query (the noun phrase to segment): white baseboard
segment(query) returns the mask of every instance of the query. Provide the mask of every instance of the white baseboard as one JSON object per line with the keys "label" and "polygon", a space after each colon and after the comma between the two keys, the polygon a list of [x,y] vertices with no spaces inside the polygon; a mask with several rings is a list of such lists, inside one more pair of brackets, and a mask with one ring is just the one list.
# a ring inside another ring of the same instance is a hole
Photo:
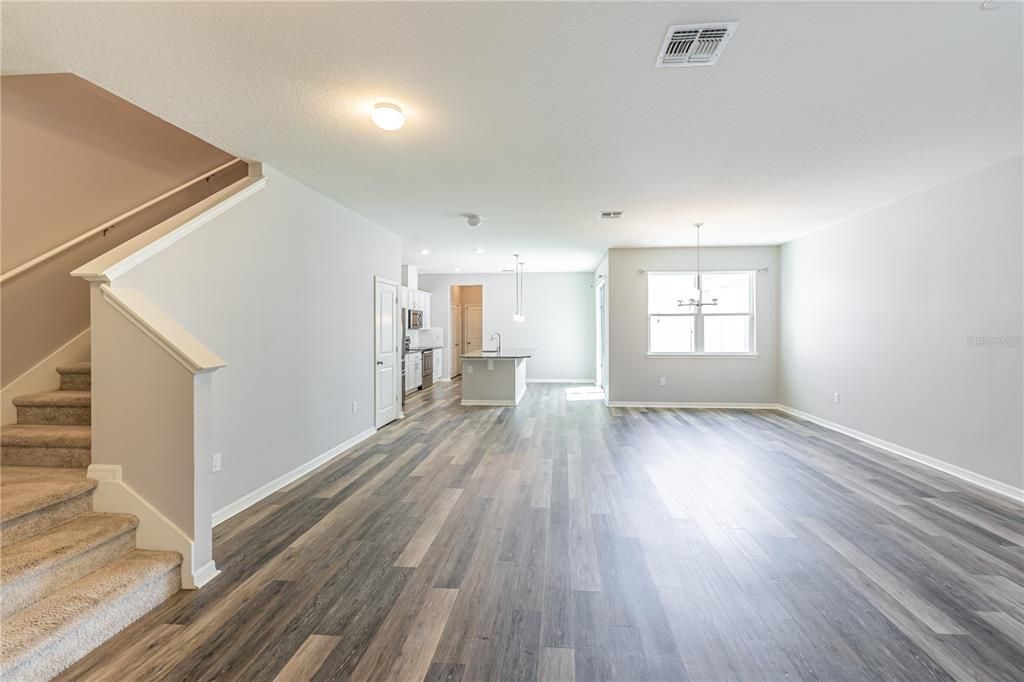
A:
{"label": "white baseboard", "polygon": [[526,383],[542,383],[587,384],[594,384],[595,380],[592,378],[587,379],[573,378],[528,378]]}
{"label": "white baseboard", "polygon": [[467,406],[514,406],[518,403],[512,400],[491,400],[463,399],[460,405]]}
{"label": "white baseboard", "polygon": [[911,460],[942,472],[989,491],[1009,498],[1015,502],[1024,504],[1024,489],[1018,488],[958,466],[856,430],[785,405],[780,404],[775,407],[783,412],[856,439],[891,453]]}
{"label": "white baseboard", "polygon": [[150,504],[122,480],[121,465],[91,464],[88,469],[87,477],[100,482],[93,495],[93,510],[99,512],[128,513],[138,517],[139,523],[136,533],[136,546],[141,549],[175,551],[182,555],[181,579],[183,589],[195,589],[203,585],[219,573],[213,561],[201,567],[194,567],[194,545],[191,538],[158,510]]}
{"label": "white baseboard", "polygon": [[211,560],[193,572],[193,578],[196,588],[201,587],[221,573],[216,567],[215,562]]}
{"label": "white baseboard", "polygon": [[56,390],[59,386],[60,378],[56,370],[58,366],[90,360],[90,330],[87,328],[4,387],[0,391],[0,402],[2,406],[0,413],[0,424],[12,424],[17,422],[17,412],[12,399],[20,395]]}
{"label": "white baseboard", "polygon": [[707,403],[685,402],[644,402],[622,401],[610,401],[605,403],[610,407],[639,408],[679,408],[702,409],[734,409],[755,410],[778,409],[778,405],[774,403]]}
{"label": "white baseboard", "polygon": [[310,472],[375,434],[377,429],[371,427],[300,466],[273,480],[214,512],[212,525],[216,526]]}

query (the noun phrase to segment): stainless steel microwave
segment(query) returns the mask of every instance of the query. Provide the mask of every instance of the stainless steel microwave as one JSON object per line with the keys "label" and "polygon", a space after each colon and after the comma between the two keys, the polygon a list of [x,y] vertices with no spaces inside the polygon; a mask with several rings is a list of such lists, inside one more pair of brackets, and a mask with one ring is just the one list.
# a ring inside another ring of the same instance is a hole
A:
{"label": "stainless steel microwave", "polygon": [[423,311],[411,309],[408,312],[408,318],[407,329],[419,329],[423,328]]}

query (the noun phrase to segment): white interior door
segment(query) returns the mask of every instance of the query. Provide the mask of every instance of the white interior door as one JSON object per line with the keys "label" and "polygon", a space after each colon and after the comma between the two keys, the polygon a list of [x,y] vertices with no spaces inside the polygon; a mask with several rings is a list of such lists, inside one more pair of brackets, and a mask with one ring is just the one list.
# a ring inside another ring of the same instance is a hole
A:
{"label": "white interior door", "polygon": [[475,304],[465,305],[465,344],[467,353],[478,351],[482,349],[482,305]]}
{"label": "white interior door", "polygon": [[451,350],[452,354],[451,367],[451,378],[461,375],[461,356],[463,352],[463,336],[462,313],[461,307],[457,305],[451,305],[450,312],[452,321],[451,330]]}
{"label": "white interior door", "polygon": [[397,283],[375,277],[375,425],[378,429],[398,417],[400,398],[400,373],[399,336],[400,332],[399,315],[399,288]]}

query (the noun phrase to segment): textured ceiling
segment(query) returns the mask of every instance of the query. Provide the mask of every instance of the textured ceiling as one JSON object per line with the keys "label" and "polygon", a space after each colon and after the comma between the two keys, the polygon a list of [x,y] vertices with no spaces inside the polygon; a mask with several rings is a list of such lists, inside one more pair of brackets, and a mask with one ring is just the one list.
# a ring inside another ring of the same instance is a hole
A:
{"label": "textured ceiling", "polygon": [[[3,3],[3,72],[74,72],[228,151],[268,163],[403,236],[406,260],[428,271],[490,271],[511,264],[511,253],[520,251],[532,270],[590,270],[607,247],[691,244],[693,221],[704,221],[707,244],[776,244],[1021,152],[1022,82],[1021,4],[1009,3],[989,12],[972,3],[242,3]],[[738,19],[741,25],[716,66],[659,70],[652,67],[668,24]],[[367,110],[375,100],[396,101],[409,113],[405,129],[388,134],[373,127]],[[484,225],[471,231],[459,213],[484,215]],[[599,221],[601,210],[626,210],[622,221]]]}

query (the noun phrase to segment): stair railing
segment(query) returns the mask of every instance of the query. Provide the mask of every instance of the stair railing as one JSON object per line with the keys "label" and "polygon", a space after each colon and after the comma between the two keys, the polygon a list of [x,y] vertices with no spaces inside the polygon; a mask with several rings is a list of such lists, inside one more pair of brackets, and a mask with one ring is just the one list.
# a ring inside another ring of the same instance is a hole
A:
{"label": "stair railing", "polygon": [[24,263],[0,275],[0,285],[20,275],[38,265],[99,234],[103,234],[116,227],[120,223],[172,196],[198,183],[208,179],[238,163],[245,163],[242,159],[235,158],[174,188],[67,241]]}

